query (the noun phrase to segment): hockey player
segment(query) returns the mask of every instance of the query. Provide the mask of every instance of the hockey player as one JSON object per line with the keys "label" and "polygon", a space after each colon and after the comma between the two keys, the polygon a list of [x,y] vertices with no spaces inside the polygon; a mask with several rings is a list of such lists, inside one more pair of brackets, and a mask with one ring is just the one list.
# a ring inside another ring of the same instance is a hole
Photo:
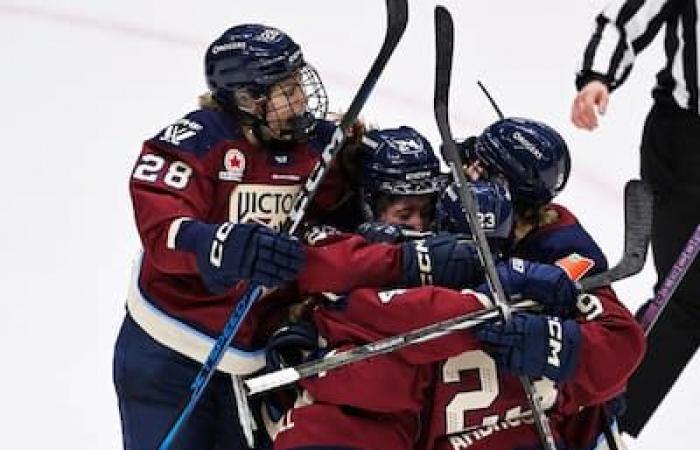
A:
{"label": "hockey player", "polygon": [[[517,312],[510,323],[485,326],[478,331],[478,337],[491,344],[489,352],[498,364],[498,369],[535,378],[543,376],[555,381],[550,392],[555,397],[545,401],[556,434],[565,448],[586,449],[594,447],[607,420],[604,403],[620,393],[643,353],[644,343],[642,331],[610,288],[606,287],[579,298],[569,314],[561,310],[557,319]],[[569,210],[550,201],[565,187],[570,169],[569,153],[565,143],[556,131],[544,124],[526,119],[503,119],[486,128],[480,136],[467,140],[463,145],[470,175],[474,178],[487,177],[504,179],[511,191],[516,212],[512,255],[534,261],[560,265],[574,279],[607,270],[607,262],[600,249]],[[473,412],[474,404],[456,400],[475,397],[474,388],[454,383],[454,378],[437,384],[428,440],[443,433],[443,438],[433,439],[436,448],[538,448],[539,442],[533,427],[522,427],[522,411],[508,410],[505,415],[482,415],[479,410]],[[573,370],[566,371],[564,350],[567,342],[579,341],[579,361]],[[506,291],[518,281],[518,271],[503,265],[498,268]],[[493,398],[482,395],[483,404],[498,402],[501,385],[490,392]],[[447,419],[455,413],[464,431]],[[559,343],[550,349],[552,340]],[[465,408],[465,413],[457,411],[458,407]],[[503,384],[506,378],[496,379]]]}
{"label": "hockey player", "polygon": [[[200,98],[200,108],[169,125],[144,144],[129,182],[136,222],[144,250],[135,268],[127,302],[127,312],[117,340],[114,357],[114,381],[119,401],[125,449],[155,449],[175,418],[194,378],[248,280],[271,287],[295,278],[304,258],[303,249],[299,242],[274,231],[289,211],[294,198],[330,138],[334,125],[323,120],[328,103],[322,83],[315,69],[305,61],[299,46],[284,32],[268,26],[251,24],[234,26],[217,38],[206,51],[204,66],[209,92]],[[265,330],[259,331],[259,318],[270,311],[269,302],[256,303],[237,336],[235,347],[226,352],[208,389],[176,443],[176,448],[200,449],[238,449],[243,445],[237,427],[230,380],[225,373],[249,373],[264,366],[264,354],[254,348],[264,345]],[[317,200],[323,205],[331,191],[325,188]]]}
{"label": "hockey player", "polygon": [[[407,449],[413,447],[420,431],[420,413],[436,374],[434,362],[471,350],[485,355],[478,341],[469,332],[461,332],[330,372],[322,377],[302,381],[303,392],[297,399],[295,407],[282,416],[267,413],[266,424],[277,449],[308,448],[330,448]],[[463,292],[428,286],[419,288],[383,291],[378,289],[357,289],[314,311],[314,320],[325,343],[336,351],[480,309],[490,302],[486,296],[470,291]],[[367,217],[395,225],[412,226],[417,231],[425,231],[428,223],[426,209],[435,202],[435,194],[443,189],[444,183],[437,161],[426,140],[405,126],[398,129],[370,132],[366,141],[369,158],[363,161],[362,197]],[[300,346],[308,352],[317,352],[317,336],[307,327],[294,324],[284,327],[275,334],[268,345],[268,360],[275,366],[299,363],[300,357],[285,361],[291,350]],[[562,269],[524,263],[530,276],[537,281],[538,295],[558,306],[561,302],[573,304],[577,293]],[[482,271],[470,272],[468,277],[455,271],[439,272],[433,264],[432,277],[434,283],[457,287],[480,284],[483,280]],[[531,294],[522,275],[520,286],[512,286],[514,294]],[[511,214],[493,214],[503,221],[507,222]],[[405,208],[412,212],[403,215],[390,213]],[[471,248],[472,265],[481,268]],[[503,211],[502,204],[494,201],[494,211]],[[424,244],[445,236],[428,237]],[[499,231],[510,227],[498,226]],[[404,243],[415,247],[416,243]]]}

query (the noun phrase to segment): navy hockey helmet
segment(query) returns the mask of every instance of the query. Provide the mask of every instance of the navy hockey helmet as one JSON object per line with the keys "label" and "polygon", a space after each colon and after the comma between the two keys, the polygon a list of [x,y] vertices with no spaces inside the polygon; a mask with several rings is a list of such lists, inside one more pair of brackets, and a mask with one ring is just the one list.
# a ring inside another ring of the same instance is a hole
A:
{"label": "navy hockey helmet", "polygon": [[225,32],[208,47],[205,57],[205,74],[208,86],[215,99],[222,105],[237,105],[235,92],[245,88],[255,99],[265,96],[273,85],[294,75],[298,77],[299,85],[303,90],[306,103],[304,112],[300,113],[293,126],[296,139],[302,137],[313,129],[316,119],[324,118],[328,109],[328,98],[322,82],[316,70],[305,61],[300,47],[285,33],[275,28],[258,24],[245,24],[232,27]]}
{"label": "navy hockey helmet", "polygon": [[225,32],[208,47],[205,57],[205,73],[208,86],[217,99],[221,101],[231,101],[234,89],[241,87],[247,87],[261,93],[269,87],[295,73],[305,64],[300,47],[285,33],[275,28],[257,24],[245,24],[232,27]]}
{"label": "navy hockey helmet", "polygon": [[405,126],[393,129],[371,130],[362,137],[363,150],[360,163],[362,178],[361,182],[363,209],[368,220],[374,220],[378,198],[382,195],[398,196],[436,194],[447,186],[448,176],[441,169],[439,160],[428,140],[413,128]]}
{"label": "navy hockey helmet", "polygon": [[[513,207],[509,191],[504,185],[495,181],[487,180],[480,180],[469,184],[469,188],[473,194],[478,206],[478,217],[485,234],[492,244],[504,244],[509,242],[512,235],[514,216]],[[436,207],[436,219],[437,231],[444,231],[472,236],[471,228],[467,219],[466,213],[455,186],[452,182],[439,197]]]}
{"label": "navy hockey helmet", "polygon": [[552,200],[565,186],[569,176],[571,165],[569,150],[562,136],[548,125],[533,120],[520,118],[506,118],[498,121],[487,127],[474,143],[473,150],[475,156],[484,163],[491,175],[500,174],[506,178],[511,193],[514,199],[537,205],[545,204]]}

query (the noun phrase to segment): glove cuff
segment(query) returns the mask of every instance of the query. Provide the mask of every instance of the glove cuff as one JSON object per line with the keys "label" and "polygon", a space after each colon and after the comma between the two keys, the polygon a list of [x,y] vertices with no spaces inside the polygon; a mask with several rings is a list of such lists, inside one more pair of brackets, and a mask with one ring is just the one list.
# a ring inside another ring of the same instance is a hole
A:
{"label": "glove cuff", "polygon": [[412,287],[424,285],[429,285],[433,283],[432,276],[432,263],[428,248],[423,240],[405,242],[401,245],[402,249],[402,258],[403,268],[402,281],[405,287]]}
{"label": "glove cuff", "polygon": [[210,239],[217,225],[207,224],[194,220],[188,220],[181,223],[175,239],[175,249],[195,253],[202,243]]}
{"label": "glove cuff", "polygon": [[[578,367],[580,354],[581,340],[581,332],[578,323],[574,320],[565,320],[561,322],[561,351],[558,355],[551,347],[548,356],[547,363],[554,366],[553,362],[558,362],[559,368],[556,372],[556,376],[552,377],[555,382],[559,383],[563,382],[572,377]],[[551,327],[550,329],[550,343],[553,337]]]}

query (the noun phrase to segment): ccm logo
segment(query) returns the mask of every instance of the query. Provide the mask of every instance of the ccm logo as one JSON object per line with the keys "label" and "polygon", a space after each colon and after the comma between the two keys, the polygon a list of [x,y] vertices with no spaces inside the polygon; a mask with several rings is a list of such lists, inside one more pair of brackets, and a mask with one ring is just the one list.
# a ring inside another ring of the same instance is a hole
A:
{"label": "ccm logo", "polygon": [[229,222],[223,224],[216,230],[215,237],[212,242],[210,253],[210,263],[215,267],[220,268],[221,266],[223,255],[223,249],[224,243],[233,228],[234,224]]}
{"label": "ccm logo", "polygon": [[562,347],[562,326],[558,318],[548,318],[549,346],[549,352],[547,362],[554,367],[560,367],[560,355]]}

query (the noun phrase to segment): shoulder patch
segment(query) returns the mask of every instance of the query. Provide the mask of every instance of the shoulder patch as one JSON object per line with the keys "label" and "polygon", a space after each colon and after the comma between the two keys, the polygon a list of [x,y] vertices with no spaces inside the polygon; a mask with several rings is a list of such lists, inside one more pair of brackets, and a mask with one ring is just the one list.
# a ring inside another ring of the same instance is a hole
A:
{"label": "shoulder patch", "polygon": [[236,124],[225,113],[211,110],[197,110],[186,115],[165,128],[156,136],[151,141],[169,146],[175,150],[193,153],[199,156],[206,153],[221,141],[236,139],[239,135]]}
{"label": "shoulder patch", "polygon": [[242,151],[236,148],[231,148],[225,152],[223,163],[225,170],[219,172],[219,179],[226,181],[242,181],[246,166],[246,158]]}
{"label": "shoulder patch", "polygon": [[591,271],[595,265],[595,260],[582,256],[577,253],[573,253],[556,261],[556,265],[563,269],[571,280],[578,281],[582,279],[585,275]]}
{"label": "shoulder patch", "polygon": [[158,138],[160,141],[164,141],[175,146],[179,146],[184,141],[193,137],[198,133],[203,130],[204,126],[195,121],[185,118],[181,118],[171,125],[164,129]]}

